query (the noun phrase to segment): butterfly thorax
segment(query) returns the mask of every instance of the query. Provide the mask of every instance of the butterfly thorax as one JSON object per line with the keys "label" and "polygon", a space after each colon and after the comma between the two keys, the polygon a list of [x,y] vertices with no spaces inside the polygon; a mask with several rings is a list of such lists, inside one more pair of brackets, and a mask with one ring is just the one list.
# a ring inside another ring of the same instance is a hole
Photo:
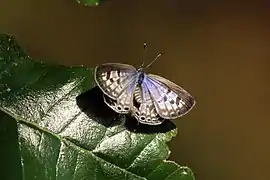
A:
{"label": "butterfly thorax", "polygon": [[139,75],[138,76],[138,85],[141,85],[143,82],[145,74],[144,73],[142,70],[138,70]]}
{"label": "butterfly thorax", "polygon": [[134,101],[135,99],[134,103],[137,104],[137,103],[141,104],[142,102],[142,90],[141,86],[144,80],[145,77],[145,73],[141,70],[143,69],[139,69],[137,70],[138,76],[137,86],[135,87],[134,94]]}

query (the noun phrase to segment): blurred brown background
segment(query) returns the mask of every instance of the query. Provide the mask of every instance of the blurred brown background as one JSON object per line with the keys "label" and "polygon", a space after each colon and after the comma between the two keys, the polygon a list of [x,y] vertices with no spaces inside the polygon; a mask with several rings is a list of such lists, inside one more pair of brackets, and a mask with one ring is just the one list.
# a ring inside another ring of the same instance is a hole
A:
{"label": "blurred brown background", "polygon": [[172,152],[171,159],[190,167],[196,175],[197,180],[269,180],[270,146],[270,111],[269,107],[270,73],[270,2],[228,2],[205,1],[159,0],[112,0],[106,1],[99,7],[87,7],[77,4],[75,0],[52,0],[40,1],[32,0],[16,1],[0,1],[0,31],[14,34],[26,48],[32,57],[69,65],[83,65],[93,67],[100,63],[107,62],[118,62],[139,65],[142,57],[142,45],[145,39],[148,43],[147,60],[151,61],[160,50],[166,54],[149,69],[152,73],[161,75],[175,82],[191,92],[197,98],[197,105],[190,113],[179,120],[174,121],[179,129],[178,135],[170,144]]}

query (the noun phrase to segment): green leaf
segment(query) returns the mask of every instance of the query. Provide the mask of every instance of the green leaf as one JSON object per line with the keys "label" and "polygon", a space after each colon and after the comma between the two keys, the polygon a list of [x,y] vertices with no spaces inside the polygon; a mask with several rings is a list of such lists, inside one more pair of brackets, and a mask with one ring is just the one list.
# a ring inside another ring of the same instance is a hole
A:
{"label": "green leaf", "polygon": [[93,69],[81,67],[68,67],[52,64],[46,64],[40,61],[33,61],[16,42],[12,36],[2,34],[0,38],[0,139],[1,146],[0,153],[1,179],[47,180],[113,179],[117,180],[126,179],[143,179],[194,180],[193,172],[188,168],[178,165],[171,161],[167,161],[170,152],[166,143],[178,132],[170,120],[159,126],[138,125],[136,120],[125,116],[120,116],[104,105],[101,92],[95,85],[93,77]]}
{"label": "green leaf", "polygon": [[101,0],[75,0],[80,4],[82,4],[86,6],[98,6],[100,4]]}

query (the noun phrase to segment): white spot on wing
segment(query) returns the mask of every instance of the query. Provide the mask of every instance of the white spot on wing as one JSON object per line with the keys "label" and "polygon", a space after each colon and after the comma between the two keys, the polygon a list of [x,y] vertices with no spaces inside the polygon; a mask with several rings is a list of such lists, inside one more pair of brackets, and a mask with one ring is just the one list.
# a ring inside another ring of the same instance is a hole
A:
{"label": "white spot on wing", "polygon": [[114,78],[118,79],[118,76],[117,71],[111,71],[110,76],[110,78],[114,79]]}
{"label": "white spot on wing", "polygon": [[181,98],[180,102],[182,106],[181,107],[186,104],[185,103]]}
{"label": "white spot on wing", "polygon": [[[171,105],[173,109],[173,111],[177,110],[179,107],[175,104],[177,103],[175,103],[171,104]],[[181,106],[182,106],[182,105],[181,104]]]}
{"label": "white spot on wing", "polygon": [[111,89],[115,89],[117,86],[117,84],[115,83],[111,84],[110,87]]}
{"label": "white spot on wing", "polygon": [[106,86],[110,86],[111,84],[109,80],[105,81]]}
{"label": "white spot on wing", "polygon": [[106,75],[104,75],[106,76],[102,75],[102,80],[105,81],[107,80]]}

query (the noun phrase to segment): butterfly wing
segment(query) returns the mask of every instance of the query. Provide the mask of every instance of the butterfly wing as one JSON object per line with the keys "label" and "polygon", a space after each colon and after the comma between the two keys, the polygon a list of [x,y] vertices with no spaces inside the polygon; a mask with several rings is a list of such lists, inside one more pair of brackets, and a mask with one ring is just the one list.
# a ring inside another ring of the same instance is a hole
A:
{"label": "butterfly wing", "polygon": [[134,78],[136,74],[136,70],[133,66],[125,64],[115,63],[107,63],[96,67],[95,70],[95,80],[97,84],[103,92],[105,94],[111,98],[115,100],[125,91],[130,83]]}
{"label": "butterfly wing", "polygon": [[194,106],[196,102],[195,101],[193,97],[185,90],[179,86],[172,82],[164,78],[157,75],[150,74],[145,76],[144,84],[148,90],[151,97],[156,110],[160,117],[164,118],[165,119],[174,119],[184,115],[190,111]]}
{"label": "butterfly wing", "polygon": [[134,112],[133,116],[141,123],[143,124],[154,125],[158,125],[162,123],[164,119],[159,116],[155,108],[154,103],[150,94],[149,90],[143,82],[141,85],[142,86],[137,86],[134,93],[134,102],[135,100],[134,107]]}
{"label": "butterfly wing", "polygon": [[96,67],[95,72],[95,80],[100,89],[103,91],[104,95],[104,99],[105,103],[115,111],[118,113],[126,113],[130,112],[131,106],[132,108],[133,100],[132,102],[134,90],[136,86],[137,80],[137,72],[135,68],[133,66],[125,64],[115,63],[107,63]]}

